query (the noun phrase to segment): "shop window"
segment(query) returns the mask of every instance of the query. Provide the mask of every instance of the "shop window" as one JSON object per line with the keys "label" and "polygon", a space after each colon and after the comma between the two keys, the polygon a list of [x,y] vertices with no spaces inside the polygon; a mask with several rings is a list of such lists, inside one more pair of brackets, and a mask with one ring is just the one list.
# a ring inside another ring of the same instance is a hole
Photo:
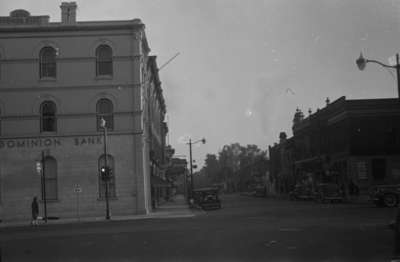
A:
{"label": "shop window", "polygon": [[103,128],[102,126],[101,128],[101,119],[103,118],[106,122],[106,126],[108,130],[113,130],[114,123],[113,122],[113,104],[109,99],[103,98],[98,101],[96,105],[97,125],[97,130],[102,132]]}
{"label": "shop window", "polygon": [[[107,166],[111,169],[110,178],[108,182],[108,196],[115,199],[116,195],[115,176],[115,172],[114,159],[111,155],[107,155]],[[98,163],[98,171],[99,191],[99,196],[100,200],[105,198],[106,186],[106,182],[102,180],[101,175],[101,171],[100,173],[101,168],[105,166],[105,155],[103,155],[99,158]]]}
{"label": "shop window", "polygon": [[386,173],[386,159],[382,158],[374,158],[376,159],[372,159],[371,163],[372,175],[373,179],[376,181],[381,181],[385,179]]}
{"label": "shop window", "polygon": [[395,128],[391,128],[385,131],[384,137],[385,147],[394,147],[396,146],[398,142],[396,141],[398,140],[397,137],[398,132],[397,131]]}
{"label": "shop window", "polygon": [[96,52],[96,76],[112,76],[113,74],[113,65],[112,50],[110,46],[106,45],[101,45],[97,47]]}
{"label": "shop window", "polygon": [[360,180],[367,180],[368,178],[367,167],[367,163],[364,161],[358,161],[356,164],[357,172],[359,181]]}
{"label": "shop window", "polygon": [[39,74],[41,79],[44,78],[56,78],[56,58],[57,54],[56,50],[52,47],[45,47],[41,49],[39,56],[39,64],[40,62],[39,69]]}
{"label": "shop window", "polygon": [[[45,182],[46,200],[56,200],[58,199],[57,194],[58,189],[57,188],[57,162],[53,157],[47,156],[44,161],[44,172]],[[44,199],[44,197],[42,194],[42,199]]]}
{"label": "shop window", "polygon": [[41,104],[40,109],[41,119],[41,132],[55,132],[57,128],[56,107],[55,103],[51,101],[45,101]]}

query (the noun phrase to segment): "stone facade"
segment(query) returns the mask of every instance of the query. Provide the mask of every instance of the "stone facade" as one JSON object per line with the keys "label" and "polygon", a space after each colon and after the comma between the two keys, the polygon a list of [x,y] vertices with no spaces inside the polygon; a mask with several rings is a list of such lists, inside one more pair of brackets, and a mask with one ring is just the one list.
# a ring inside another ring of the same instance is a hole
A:
{"label": "stone facade", "polygon": [[[79,197],[80,216],[104,216],[106,203],[100,193],[100,175],[101,157],[104,153],[103,129],[99,128],[99,120],[102,116],[100,101],[107,101],[110,111],[105,118],[110,126],[107,131],[107,155],[111,156],[114,162],[113,172],[115,185],[115,195],[110,198],[111,215],[147,213],[151,211],[150,176],[150,140],[146,125],[154,125],[153,121],[162,122],[165,111],[159,112],[163,117],[146,119],[145,74],[149,50],[144,30],[144,25],[140,20],[83,22],[76,21],[76,3],[62,3],[62,22],[48,22],[48,16],[32,16],[25,10],[12,11],[9,17],[0,17],[0,213],[0,217],[3,221],[19,219],[29,219],[31,215],[30,206],[33,196],[42,197],[42,181],[36,170],[36,162],[41,159],[42,152],[46,153],[45,157],[53,159],[52,179],[49,183],[55,199],[47,201],[48,216],[73,217],[77,214],[77,202]],[[55,114],[51,115],[52,121],[49,132],[44,123],[49,120],[43,105],[48,102],[55,107]],[[52,61],[41,55],[45,49],[54,50],[55,57]],[[111,52],[110,60],[105,59],[98,53],[100,46]],[[74,191],[78,184],[81,192]],[[44,206],[41,200],[41,215]],[[166,136],[164,131],[159,137]],[[109,73],[103,75],[102,70]]]}

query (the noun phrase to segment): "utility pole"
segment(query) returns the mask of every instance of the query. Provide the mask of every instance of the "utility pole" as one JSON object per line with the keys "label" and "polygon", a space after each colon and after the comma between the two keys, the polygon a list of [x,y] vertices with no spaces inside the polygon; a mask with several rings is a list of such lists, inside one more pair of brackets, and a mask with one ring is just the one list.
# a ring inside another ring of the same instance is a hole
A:
{"label": "utility pole", "polygon": [[46,170],[45,163],[45,153],[44,151],[40,152],[42,153],[42,198],[44,202],[44,215],[45,223],[47,223],[47,204],[46,187],[46,179],[45,175]]}

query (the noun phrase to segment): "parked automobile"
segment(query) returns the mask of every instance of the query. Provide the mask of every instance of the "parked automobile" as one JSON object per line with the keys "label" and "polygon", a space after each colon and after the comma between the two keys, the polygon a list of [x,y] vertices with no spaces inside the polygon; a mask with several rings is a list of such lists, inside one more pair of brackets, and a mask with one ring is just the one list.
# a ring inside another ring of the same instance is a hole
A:
{"label": "parked automobile", "polygon": [[221,202],[219,198],[219,192],[217,188],[210,187],[208,188],[201,188],[193,190],[193,194],[194,204],[201,207],[202,209],[207,210],[214,209],[218,209],[222,208]]}
{"label": "parked automobile", "polygon": [[266,186],[264,185],[259,185],[255,187],[255,194],[253,194],[257,197],[265,197],[266,195]]}
{"label": "parked automobile", "polygon": [[378,185],[371,188],[370,193],[370,197],[373,202],[378,206],[394,207],[398,205],[399,201],[400,191],[400,185],[398,184],[396,185]]}
{"label": "parked automobile", "polygon": [[344,199],[343,192],[337,184],[333,183],[319,183],[321,184],[317,184],[315,191],[315,200],[319,202],[343,202]]}
{"label": "parked automobile", "polygon": [[300,184],[296,184],[294,188],[290,193],[289,191],[289,196],[291,200],[310,200],[314,198],[314,196],[313,191],[311,186]]}

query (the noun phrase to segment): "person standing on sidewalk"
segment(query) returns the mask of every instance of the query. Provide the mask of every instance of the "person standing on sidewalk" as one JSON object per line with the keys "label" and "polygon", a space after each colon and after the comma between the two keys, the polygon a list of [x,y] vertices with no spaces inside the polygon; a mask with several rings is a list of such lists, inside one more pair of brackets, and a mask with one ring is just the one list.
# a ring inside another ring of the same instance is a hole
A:
{"label": "person standing on sidewalk", "polygon": [[32,215],[32,219],[31,224],[37,227],[38,223],[39,206],[38,203],[36,195],[33,199],[31,206]]}

